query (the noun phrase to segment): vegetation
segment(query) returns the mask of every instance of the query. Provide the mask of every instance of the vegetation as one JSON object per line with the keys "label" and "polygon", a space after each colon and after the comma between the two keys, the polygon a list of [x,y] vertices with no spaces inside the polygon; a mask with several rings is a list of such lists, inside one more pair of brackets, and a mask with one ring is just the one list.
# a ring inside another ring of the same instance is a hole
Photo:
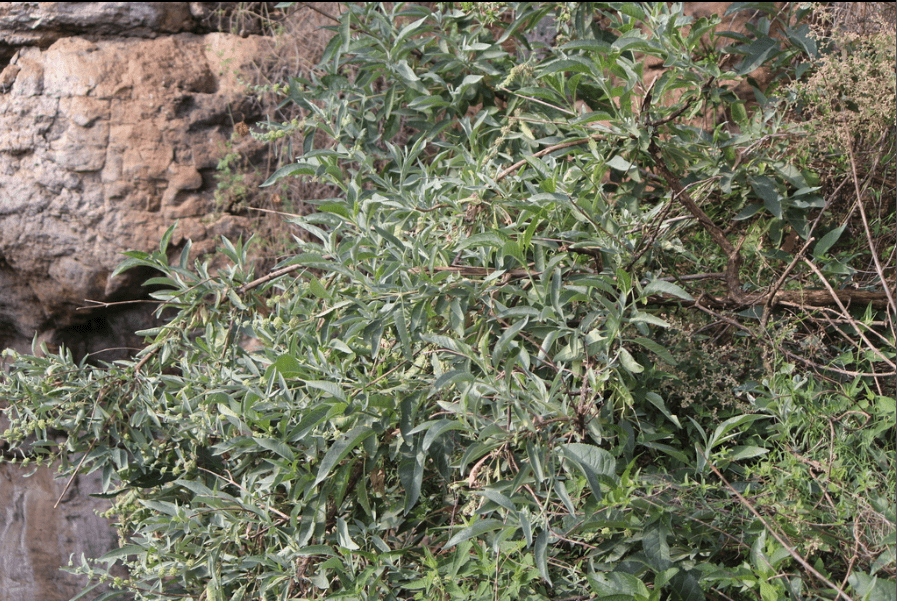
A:
{"label": "vegetation", "polygon": [[[878,88],[894,92],[893,27],[878,30],[890,43],[846,43],[833,25],[803,6],[735,3],[726,16],[694,19],[667,3],[490,3],[483,15],[476,6],[348,3],[316,69],[278,88],[304,115],[297,122],[267,123],[260,137],[302,136],[302,155],[273,173],[266,186],[297,176],[337,187],[340,193],[287,220],[301,230],[288,257],[267,275],[253,273],[250,242],[221,241],[231,266],[214,273],[169,244],[171,229],[155,253],[130,252],[119,270],[151,266],[164,325],[144,333],[149,345],[133,359],[95,367],[68,354],[17,357],[0,385],[12,426],[3,436],[26,462],[58,463],[62,475],[99,471],[121,534],[121,549],[70,568],[116,587],[99,598],[237,600],[248,599],[649,599],[894,599],[895,497],[894,109],[858,85],[827,86],[825,78],[861,51]],[[553,14],[558,37],[547,45],[526,36]],[[127,578],[108,576],[112,564],[127,566]],[[745,24],[743,33],[724,31],[733,19]]]}

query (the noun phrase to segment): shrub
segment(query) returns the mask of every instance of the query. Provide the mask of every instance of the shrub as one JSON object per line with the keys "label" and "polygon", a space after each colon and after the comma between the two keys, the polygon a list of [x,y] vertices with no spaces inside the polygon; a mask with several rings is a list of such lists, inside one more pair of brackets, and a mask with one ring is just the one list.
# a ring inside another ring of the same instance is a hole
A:
{"label": "shrub", "polygon": [[[253,274],[247,244],[223,240],[221,250],[233,265],[216,273],[188,260],[188,247],[171,263],[168,231],[156,253],[131,252],[119,271],[139,266],[157,269],[155,298],[174,315],[165,325],[145,333],[149,344],[137,357],[100,368],[75,363],[65,351],[47,358],[18,356],[3,384],[13,427],[5,436],[17,446],[33,435],[32,457],[59,461],[62,474],[99,470],[121,532],[122,548],[78,569],[103,580],[105,563],[124,562],[131,578],[113,584],[141,599],[481,599],[829,598],[886,594],[885,576],[893,576],[893,495],[884,489],[852,518],[859,497],[840,492],[879,485],[893,467],[892,416],[878,376],[894,361],[886,344],[841,350],[833,369],[857,377],[810,385],[788,363],[802,339],[781,308],[807,292],[777,293],[798,261],[765,250],[763,237],[788,225],[809,241],[822,207],[812,172],[787,155],[781,103],[756,90],[760,105],[741,104],[733,89],[760,65],[787,75],[809,44],[801,13],[760,15],[750,33],[721,48],[714,19],[691,19],[667,4],[521,4],[493,7],[489,25],[453,6],[367,4],[347,6],[317,69],[288,83],[286,96],[305,110],[303,156],[279,169],[266,184],[291,176],[312,177],[339,187],[340,196],[317,202],[317,212],[289,219],[309,235],[271,274]],[[810,470],[793,490],[775,486],[780,469],[822,465],[824,451],[811,445],[798,405],[824,416],[827,399],[860,391],[876,427],[859,435],[865,450],[849,457],[853,476],[829,461],[826,481]],[[735,380],[707,340],[678,336],[665,314],[677,306],[711,316],[704,330],[754,364]],[[556,9],[564,44],[537,52],[524,34]],[[736,105],[740,128],[695,126],[695,116],[721,114]],[[873,337],[880,317],[871,306],[849,324]],[[645,86],[644,54],[661,59],[668,70]],[[843,530],[849,521],[865,552],[851,557]],[[711,390],[685,390],[706,374],[714,378]],[[820,257],[838,240],[832,235],[815,246]],[[757,290],[781,276],[769,295]]]}

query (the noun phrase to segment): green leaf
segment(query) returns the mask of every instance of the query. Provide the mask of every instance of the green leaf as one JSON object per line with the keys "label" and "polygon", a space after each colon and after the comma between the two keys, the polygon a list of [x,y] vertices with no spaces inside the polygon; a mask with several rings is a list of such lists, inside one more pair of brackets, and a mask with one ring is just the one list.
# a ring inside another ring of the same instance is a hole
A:
{"label": "green leaf", "polygon": [[851,586],[856,592],[857,596],[864,601],[894,601],[896,597],[893,580],[870,575],[863,571],[857,570],[848,575],[848,581]]}
{"label": "green leaf", "polygon": [[98,562],[112,563],[118,560],[129,556],[138,555],[146,553],[146,549],[138,545],[128,544],[108,552],[97,559]]}
{"label": "green leaf", "polygon": [[316,169],[306,164],[288,164],[278,169],[259,186],[262,187],[267,187],[271,186],[281,179],[289,176],[298,175],[315,176]]}
{"label": "green leaf", "polygon": [[295,458],[295,454],[282,442],[278,440],[262,437],[253,437],[253,439],[257,444],[263,448],[273,452],[288,460],[292,460]]}
{"label": "green leaf", "polygon": [[472,525],[464,528],[458,532],[448,540],[443,549],[447,549],[469,539],[477,537],[485,533],[499,529],[505,526],[503,521],[495,519],[476,520]]}
{"label": "green leaf", "polygon": [[760,211],[764,207],[759,203],[753,203],[744,207],[738,214],[733,217],[733,221],[739,221],[747,219],[751,217]]}
{"label": "green leaf", "polygon": [[705,597],[703,591],[695,577],[688,573],[680,571],[670,579],[671,589],[675,597],[681,601],[704,601]]}
{"label": "green leaf", "polygon": [[751,186],[756,194],[764,201],[764,205],[771,214],[778,219],[783,217],[782,198],[775,186],[774,182],[765,176],[749,177]]}
{"label": "green leaf", "polygon": [[160,251],[163,256],[167,253],[168,246],[178,224],[177,222],[168,228],[164,234],[160,242]]}
{"label": "green leaf", "polygon": [[820,258],[828,252],[830,248],[835,245],[846,228],[847,224],[843,225],[833,229],[818,240],[814,247],[813,254],[816,258]]}
{"label": "green leaf", "polygon": [[419,82],[420,79],[409,65],[406,60],[401,60],[395,65],[396,73],[407,82]]}
{"label": "green leaf", "polygon": [[619,155],[614,155],[606,164],[610,167],[616,170],[624,172],[628,172],[637,167]]}
{"label": "green leaf", "polygon": [[641,298],[647,297],[653,294],[666,294],[689,301],[695,300],[689,293],[679,286],[671,282],[667,282],[662,280],[654,280],[644,287]]}
{"label": "green leaf", "polygon": [[[634,317],[629,318],[629,323],[646,323],[664,328],[669,328],[670,324],[666,321],[649,313],[637,312]],[[675,365],[675,361],[671,364]]]}
{"label": "green leaf", "polygon": [[646,585],[635,576],[624,572],[614,571],[609,573],[595,572],[587,574],[587,579],[592,590],[598,595],[600,599],[606,599],[612,596],[623,595],[631,599],[646,598],[650,598],[649,592]]}
{"label": "green leaf", "polygon": [[534,560],[541,576],[549,586],[553,586],[548,570],[547,563],[547,549],[549,534],[546,529],[542,529],[536,537],[534,549]]}
{"label": "green leaf", "polygon": [[338,540],[340,546],[351,551],[361,549],[352,539],[349,533],[347,523],[343,518],[339,517],[336,519]]}
{"label": "green leaf", "polygon": [[582,471],[595,498],[600,501],[602,498],[601,481],[612,485],[618,482],[616,474],[616,462],[613,456],[608,452],[595,446],[578,443],[567,443],[559,447],[562,454],[569,459]]}
{"label": "green leaf", "polygon": [[487,488],[479,493],[495,503],[511,512],[516,512],[517,508],[509,498],[492,488]]}
{"label": "green leaf", "polygon": [[[307,434],[328,417],[333,407],[331,405],[323,404],[311,409],[306,413],[302,417],[298,424],[291,430],[286,439],[289,442],[295,443],[303,439]],[[339,411],[345,408],[345,404],[341,403],[335,408]]]}
{"label": "green leaf", "polygon": [[333,298],[330,294],[326,289],[316,277],[310,275],[308,278],[309,291],[310,291],[317,297],[323,299],[330,300]]}
{"label": "green leaf", "polygon": [[765,36],[757,39],[744,49],[745,57],[736,72],[736,75],[741,76],[749,74],[759,67],[762,63],[766,61],[770,54],[779,47],[779,42],[775,39],[769,36]]}
{"label": "green leaf", "polygon": [[656,449],[672,457],[681,463],[687,465],[690,463],[688,458],[682,451],[671,446],[655,442],[647,441],[645,442],[640,442],[639,444],[647,448]]}
{"label": "green leaf", "polygon": [[611,48],[608,43],[592,39],[577,39],[565,43],[560,48],[564,50],[586,50],[600,54],[605,54],[609,52]]}
{"label": "green leaf", "polygon": [[587,73],[585,74],[590,74],[594,71],[588,64],[574,57],[575,58],[554,61],[546,65],[542,70],[540,75],[547,75],[562,71]]}
{"label": "green leaf", "polygon": [[732,461],[738,461],[744,459],[749,459],[769,453],[771,449],[747,445],[748,446],[737,446],[733,448],[727,458]]}
{"label": "green leaf", "polygon": [[670,365],[676,366],[677,362],[670,352],[664,347],[650,339],[642,337],[636,338],[631,340],[631,341],[653,352],[665,362]]}
{"label": "green leaf", "polygon": [[333,444],[322,459],[317,476],[312,486],[316,486],[327,478],[332,470],[350,451],[367,438],[374,434],[374,430],[367,426],[357,426]]}
{"label": "green leaf", "polygon": [[669,546],[667,542],[667,533],[663,527],[659,524],[655,524],[646,530],[643,536],[642,543],[644,551],[648,559],[652,569],[657,573],[662,572],[672,566]]}
{"label": "green leaf", "polygon": [[658,394],[654,392],[647,392],[644,397],[653,405],[661,411],[664,415],[666,417],[679,428],[682,427],[678,417],[670,413],[662,397]]}
{"label": "green leaf", "polygon": [[464,430],[468,428],[460,421],[444,419],[436,422],[428,428],[423,440],[421,447],[423,451],[427,451],[431,446],[440,436],[446,432],[454,430]]}
{"label": "green leaf", "polygon": [[619,357],[624,368],[631,373],[640,373],[644,371],[644,367],[636,361],[626,348],[622,347],[619,350]]}
{"label": "green leaf", "polygon": [[736,428],[757,421],[770,418],[770,415],[752,414],[743,414],[727,419],[716,428],[708,444],[707,451],[712,450],[715,446],[731,437],[728,433]]}
{"label": "green leaf", "polygon": [[304,382],[308,387],[324,391],[334,398],[344,402],[348,402],[347,398],[340,386],[333,382],[316,380],[305,380]]}
{"label": "green leaf", "polygon": [[532,532],[532,525],[529,518],[528,512],[524,511],[518,511],[516,514],[526,541],[527,547],[532,546],[533,541]]}
{"label": "green leaf", "polygon": [[282,355],[276,359],[272,365],[275,370],[286,378],[291,378],[295,377],[301,373],[302,367],[296,358],[291,355]]}
{"label": "green leaf", "polygon": [[487,247],[502,248],[510,239],[496,232],[485,232],[487,233],[476,234],[467,238],[458,245],[455,251],[460,251],[472,247]]}
{"label": "green leaf", "polygon": [[404,313],[404,309],[400,304],[396,309],[394,313],[395,326],[401,342],[403,355],[406,361],[411,361],[413,357],[412,356],[411,341]]}
{"label": "green leaf", "polygon": [[529,318],[525,317],[518,321],[510,327],[506,329],[496,343],[493,350],[492,361],[492,365],[497,366],[503,360],[507,347],[516,335],[527,325]]}

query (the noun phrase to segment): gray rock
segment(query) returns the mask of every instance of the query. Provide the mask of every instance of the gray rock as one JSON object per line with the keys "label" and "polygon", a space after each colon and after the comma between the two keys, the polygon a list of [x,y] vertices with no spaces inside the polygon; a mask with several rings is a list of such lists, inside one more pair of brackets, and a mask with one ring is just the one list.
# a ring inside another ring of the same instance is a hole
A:
{"label": "gray rock", "polygon": [[27,46],[47,47],[60,38],[79,35],[102,36],[154,37],[160,35],[194,30],[198,22],[188,2],[9,2],[0,7],[0,58],[7,57],[20,47]]}
{"label": "gray rock", "polygon": [[[117,546],[117,535],[104,518],[96,515],[95,510],[108,508],[108,502],[100,503],[86,494],[99,489],[99,474],[77,477],[66,491],[66,480],[54,479],[53,470],[42,468],[29,477],[25,477],[25,471],[19,465],[0,465],[0,539],[2,546],[0,553],[0,601],[60,601],[74,598],[88,583],[85,578],[62,572],[59,567],[68,565],[70,556],[98,557]],[[59,507],[53,507],[61,495]]]}

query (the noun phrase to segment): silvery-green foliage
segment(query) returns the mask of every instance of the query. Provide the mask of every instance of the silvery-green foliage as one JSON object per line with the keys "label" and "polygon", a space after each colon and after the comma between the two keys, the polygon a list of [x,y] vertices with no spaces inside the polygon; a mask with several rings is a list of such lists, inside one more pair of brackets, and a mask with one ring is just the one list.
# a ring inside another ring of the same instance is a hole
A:
{"label": "silvery-green foliage", "polygon": [[[713,19],[690,19],[665,3],[582,4],[507,3],[507,18],[487,26],[447,2],[438,6],[362,3],[347,5],[313,80],[291,80],[284,93],[308,113],[302,124],[267,124],[270,137],[302,130],[303,152],[266,182],[290,176],[314,177],[339,186],[340,197],[317,202],[317,212],[288,219],[304,232],[270,278],[252,272],[246,244],[221,241],[231,267],[212,273],[204,263],[170,259],[170,229],[155,253],[131,252],[119,270],[150,267],[166,324],[145,333],[149,345],[133,359],[99,367],[73,363],[71,356],[17,357],[3,385],[13,423],[8,438],[15,445],[34,435],[33,457],[59,460],[62,475],[99,470],[121,532],[122,548],[77,569],[104,581],[110,563],[127,565],[130,577],[112,584],[137,599],[499,599],[600,598],[700,600],[712,589],[734,598],[776,598],[819,584],[808,577],[773,578],[791,558],[713,475],[712,464],[749,495],[743,463],[768,454],[770,425],[785,419],[771,407],[717,414],[689,412],[658,394],[677,361],[658,335],[669,327],[657,304],[695,298],[684,286],[656,275],[669,261],[725,261],[717,249],[700,258],[681,241],[687,223],[662,219],[673,200],[652,172],[652,141],[661,140],[663,156],[688,185],[716,185],[730,200],[725,210],[743,220],[765,209],[772,220],[798,219],[814,202],[810,191],[802,204],[781,194],[807,177],[798,170],[786,178],[763,163],[767,148],[754,143],[782,125],[770,102],[740,134],[697,128],[694,117],[737,101],[729,85],[763,64],[786,68],[802,48],[761,35],[776,13],[763,17],[755,40],[716,49]],[[525,33],[557,9],[558,46],[533,52]],[[642,55],[660,57],[668,68],[645,97]],[[754,382],[751,395],[773,398],[779,389]],[[755,148],[745,164],[734,151]]]}

